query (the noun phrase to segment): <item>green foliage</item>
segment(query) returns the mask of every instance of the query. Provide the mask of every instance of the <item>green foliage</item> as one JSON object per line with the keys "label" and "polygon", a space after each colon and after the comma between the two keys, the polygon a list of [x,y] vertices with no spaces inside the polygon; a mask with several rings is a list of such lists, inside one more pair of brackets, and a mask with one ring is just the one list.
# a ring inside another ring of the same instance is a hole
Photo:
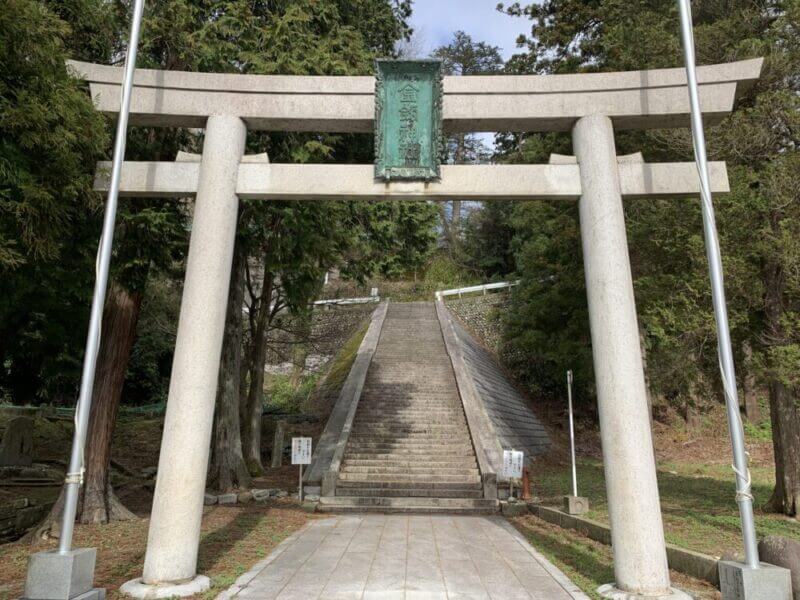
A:
{"label": "green foliage", "polygon": [[145,292],[141,314],[137,328],[136,342],[133,347],[123,390],[123,396],[127,404],[139,405],[166,402],[180,305],[180,286],[165,275],[150,276]]}
{"label": "green foliage", "polygon": [[[130,0],[1,0],[0,13],[0,240],[0,391],[15,401],[69,402],[74,398],[82,351],[100,222],[100,196],[90,193],[95,164],[109,147],[108,122],[93,110],[88,93],[78,81],[69,77],[64,62],[67,57],[119,65],[125,56],[131,5]],[[169,0],[147,3],[137,66],[177,70],[294,74],[370,74],[374,56],[392,55],[396,40],[409,37],[410,2],[403,0],[284,0],[258,1]],[[377,269],[387,273],[413,269],[425,260],[431,244],[430,206],[419,204],[397,207],[343,202],[248,205],[240,234],[249,254],[267,259],[267,266],[280,279],[286,305],[302,311],[316,292],[324,270],[335,265],[358,279]],[[132,291],[145,291],[145,305],[124,396],[137,403],[163,399],[175,332],[163,322],[177,310],[168,279],[181,279],[189,229],[185,205],[170,200],[141,198],[120,203],[111,272],[116,283]],[[253,133],[249,137],[248,152],[269,152],[272,161],[370,161],[372,145],[367,136]],[[178,150],[202,151],[202,136],[193,131],[133,127],[129,133],[127,157],[134,160],[173,160]]]}
{"label": "green foliage", "polygon": [[270,377],[267,386],[267,399],[266,408],[270,411],[285,414],[291,414],[302,413],[308,409],[310,400],[316,389],[319,377],[317,373],[302,376],[298,384],[288,375],[277,374]]}
{"label": "green foliage", "polygon": [[505,316],[505,343],[503,351],[507,364],[527,386],[538,394],[560,397],[563,393],[566,370],[573,369],[575,376],[576,399],[580,400],[591,395],[593,377],[589,331],[580,237],[577,219],[577,206],[555,202],[519,204],[510,216],[510,224],[514,230],[512,248],[516,258],[517,272],[522,276],[521,284],[513,290],[509,309]]}
{"label": "green foliage", "polygon": [[486,201],[480,210],[473,211],[468,217],[464,229],[464,242],[462,246],[463,262],[482,275],[485,280],[503,279],[515,271],[515,259],[512,247],[514,230],[510,220],[515,205],[506,201]]}
{"label": "green foliage", "polygon": [[[763,78],[741,97],[734,113],[708,134],[711,157],[728,161],[732,193],[715,198],[734,343],[752,342],[762,383],[778,379],[797,392],[800,329],[797,276],[800,254],[798,223],[800,219],[800,170],[797,156],[800,7],[795,1],[721,3],[705,0],[693,3],[698,60],[702,64],[766,56]],[[700,210],[697,199],[626,202],[626,218],[636,297],[652,390],[667,400],[682,404],[714,387],[718,383],[715,335]],[[585,328],[556,328],[559,321],[578,324],[585,314],[576,212],[533,202],[504,218],[489,214],[485,225],[478,220],[472,239],[481,252],[474,264],[504,264],[508,248],[515,254],[517,272],[523,279],[508,318],[509,351],[519,353],[518,368],[523,371],[526,359],[537,365],[547,365],[534,384],[559,377],[568,364],[585,364],[590,351]],[[548,0],[538,4],[514,4],[500,9],[531,20],[531,35],[521,40],[525,51],[512,58],[505,70],[516,73],[564,73],[672,67],[683,65],[675,3],[654,3],[647,0]],[[641,151],[649,161],[692,160],[691,138],[685,130],[623,132],[617,135],[618,154]],[[519,135],[499,135],[500,161],[545,163],[550,152],[571,154],[569,137],[563,134]],[[502,230],[508,224],[517,224],[511,244],[491,246],[482,231]],[[572,277],[576,287],[561,295],[558,290],[566,277]],[[552,278],[552,290],[541,282],[543,276]]]}
{"label": "green foliage", "polygon": [[72,36],[69,26],[37,0],[3,0],[0,4],[0,160],[0,389],[16,402],[39,402],[46,398],[57,404],[70,397],[79,368],[80,349],[86,333],[74,325],[86,321],[93,255],[92,229],[98,226],[96,197],[91,193],[94,162],[100,158],[108,140],[102,117],[95,112],[86,91],[67,73],[65,40]]}
{"label": "green foliage", "polygon": [[67,55],[63,41],[70,29],[40,2],[32,0],[3,0],[0,10],[0,62],[3,66],[0,76],[0,268],[4,271],[22,266],[33,260],[55,260],[62,254],[72,223],[89,204],[94,160],[100,157],[107,140],[102,119],[94,112],[91,101],[76,81],[71,78],[64,63]]}

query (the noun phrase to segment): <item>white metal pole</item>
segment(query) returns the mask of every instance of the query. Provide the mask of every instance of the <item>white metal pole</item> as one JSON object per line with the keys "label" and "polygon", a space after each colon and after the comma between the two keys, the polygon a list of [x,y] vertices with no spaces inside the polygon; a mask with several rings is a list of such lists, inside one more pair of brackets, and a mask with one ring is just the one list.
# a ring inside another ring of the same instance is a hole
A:
{"label": "white metal pole", "polygon": [[90,412],[97,359],[100,343],[102,317],[109,273],[122,164],[125,152],[128,120],[141,24],[145,0],[136,0],[134,4],[127,56],[125,62],[121,104],[116,130],[111,178],[96,263],[96,277],[91,309],[89,327],[82,371],[80,392],[76,408],[74,433],[69,467],[65,480],[65,500],[58,552],[63,554],[71,550],[79,491],[83,482],[85,441]]}
{"label": "white metal pole", "polygon": [[738,399],[738,395],[726,304],[722,263],[709,181],[706,146],[698,90],[691,8],[689,0],[678,0],[681,23],[681,31],[691,110],[691,122],[695,157],[699,174],[705,239],[718,339],[718,352],[723,386],[725,395],[736,479],[736,498],[739,508],[744,548],[747,566],[754,569],[760,568],[753,512],[750,474]]}
{"label": "white metal pole", "polygon": [[568,397],[569,427],[571,450],[572,482],[573,486],[573,496],[578,497],[576,466],[575,441],[574,430],[573,408],[572,397],[572,390],[573,374],[572,370],[567,370]]}

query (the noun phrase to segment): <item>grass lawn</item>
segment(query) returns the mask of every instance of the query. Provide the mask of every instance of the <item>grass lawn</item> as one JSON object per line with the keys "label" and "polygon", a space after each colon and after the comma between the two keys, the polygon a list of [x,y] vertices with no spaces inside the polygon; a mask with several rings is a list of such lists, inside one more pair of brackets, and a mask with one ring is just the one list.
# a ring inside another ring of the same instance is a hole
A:
{"label": "grass lawn", "polygon": [[[659,465],[658,479],[667,541],[682,547],[716,556],[741,551],[741,538],[733,472],[727,465],[682,462],[664,462]],[[780,535],[800,539],[800,521],[765,512],[761,508],[769,499],[774,482],[773,469],[766,467],[751,467],[758,538],[770,535]],[[589,518],[608,524],[608,515],[602,462],[589,458],[578,458],[578,483],[580,495],[589,497],[590,502]],[[548,505],[560,505],[561,496],[571,491],[571,477],[568,465],[543,463],[534,466],[532,477],[532,493]]]}
{"label": "grass lawn", "polygon": [[[610,547],[591,540],[575,532],[552,525],[532,515],[510,518],[513,525],[543,554],[560,569],[591,598],[599,600],[600,596],[594,591],[600,586],[614,581],[612,552]],[[721,594],[708,583],[671,571],[671,579],[673,585],[691,593],[698,600],[720,600]]]}
{"label": "grass lawn", "polygon": [[[217,506],[206,508],[204,513],[198,570],[212,579],[212,589],[199,597],[209,600],[232,584],[238,577],[270,553],[275,546],[306,523],[310,515],[304,513],[297,503],[287,500],[265,505],[252,504],[243,506],[223,507]],[[95,586],[106,588],[108,599],[115,600],[123,598],[118,589],[127,580],[140,576],[144,558],[148,525],[148,519],[138,519],[131,521],[117,522],[106,525],[78,525],[75,531],[75,547],[98,547],[98,556],[95,574]],[[0,546],[0,598],[19,598],[23,591],[28,555],[32,552],[56,547],[56,542],[39,542],[34,547],[21,541]]]}

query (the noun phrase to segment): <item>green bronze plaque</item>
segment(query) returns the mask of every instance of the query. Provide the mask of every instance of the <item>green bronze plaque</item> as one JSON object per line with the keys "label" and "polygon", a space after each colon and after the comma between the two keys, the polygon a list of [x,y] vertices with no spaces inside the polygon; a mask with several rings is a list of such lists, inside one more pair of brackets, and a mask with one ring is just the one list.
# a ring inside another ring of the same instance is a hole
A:
{"label": "green bronze plaque", "polygon": [[399,180],[415,180],[430,181],[439,178],[442,100],[442,75],[440,62],[433,60],[406,61],[398,60],[376,60],[375,126],[375,177],[384,181]]}

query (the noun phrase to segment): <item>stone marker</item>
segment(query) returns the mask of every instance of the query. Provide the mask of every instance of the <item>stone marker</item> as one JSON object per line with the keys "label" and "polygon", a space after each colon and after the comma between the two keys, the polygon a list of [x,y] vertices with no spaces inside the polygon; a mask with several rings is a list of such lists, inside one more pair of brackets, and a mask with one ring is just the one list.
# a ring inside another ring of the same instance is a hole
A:
{"label": "stone marker", "polygon": [[589,512],[589,503],[588,498],[569,495],[563,497],[563,509],[567,514],[574,515],[583,515]]}
{"label": "stone marker", "polygon": [[791,578],[794,600],[800,600],[800,542],[795,540],[780,536],[768,536],[760,541],[758,546],[760,557],[764,562],[783,567],[791,571]]}
{"label": "stone marker", "polygon": [[0,466],[30,466],[33,461],[33,432],[34,424],[33,420],[27,417],[20,417],[10,420],[9,422],[0,445]]}
{"label": "stone marker", "polygon": [[233,493],[226,494],[222,494],[218,496],[218,503],[221,505],[232,505],[237,503],[238,498],[237,494]]}

